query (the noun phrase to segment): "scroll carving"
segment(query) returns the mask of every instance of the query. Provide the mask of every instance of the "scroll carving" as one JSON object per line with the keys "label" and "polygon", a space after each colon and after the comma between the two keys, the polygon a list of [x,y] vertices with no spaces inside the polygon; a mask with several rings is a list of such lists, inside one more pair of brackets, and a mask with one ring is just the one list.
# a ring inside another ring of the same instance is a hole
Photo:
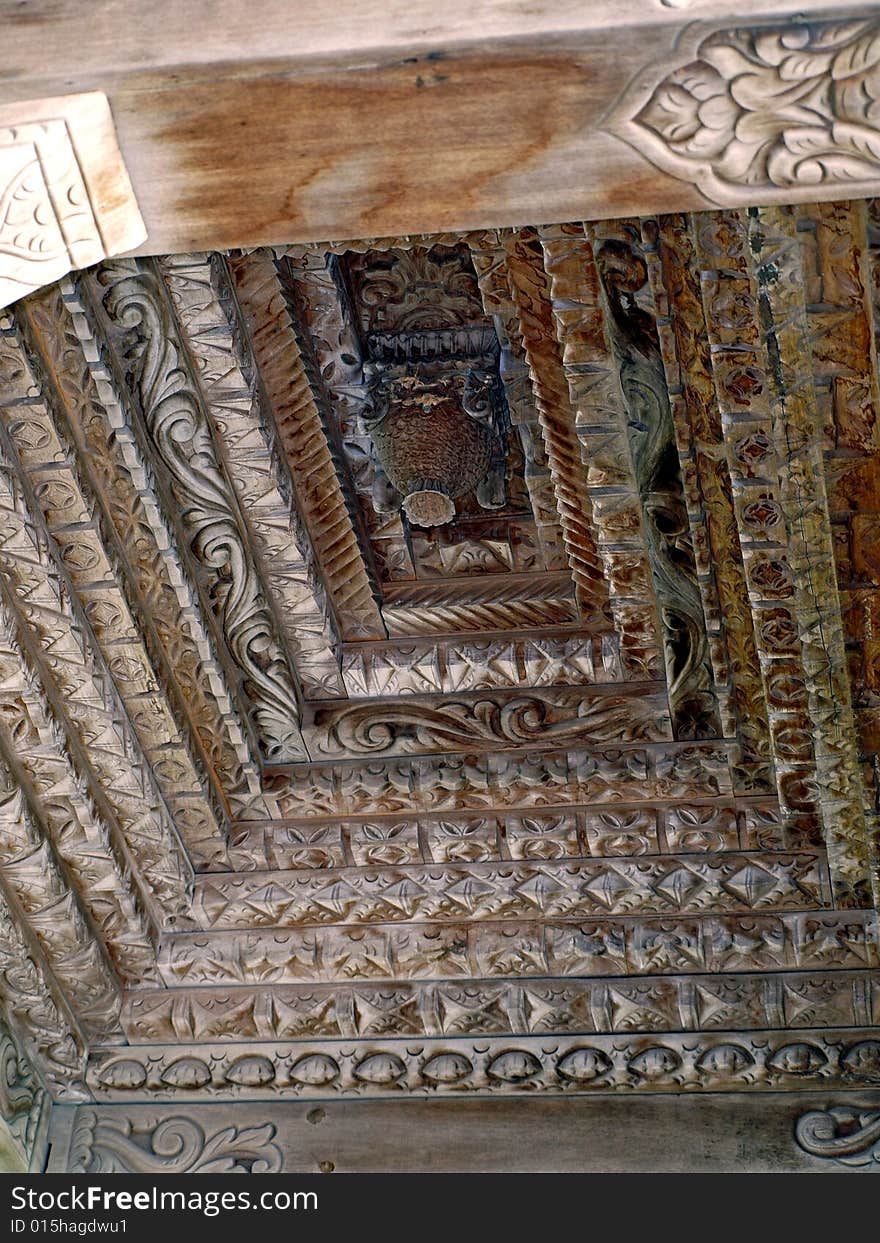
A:
{"label": "scroll carving", "polygon": [[218,256],[186,255],[163,259],[159,266],[198,370],[198,379],[205,397],[205,409],[223,453],[230,480],[246,515],[262,580],[275,602],[279,633],[291,654],[293,670],[306,698],[343,694],[327,602],[317,574],[309,539],[299,519],[294,488],[260,398],[257,375],[226,271]]}
{"label": "scroll carving", "polygon": [[[125,568],[122,584],[153,658],[175,689],[168,708],[176,707],[175,720],[188,718],[191,732],[205,750],[207,773],[216,779],[215,793],[233,802],[242,792],[258,790],[256,749],[221,664],[187,564],[173,528],[161,510],[153,472],[135,436],[124,396],[109,365],[106,348],[83,286],[66,281],[26,302],[15,314],[23,314],[55,390],[54,418],[63,419],[71,448],[100,508],[102,539],[125,553],[119,557]],[[25,455],[22,442],[31,434],[36,446],[65,441],[46,411],[35,436],[22,424],[17,441],[24,462],[34,467],[33,454]]]}
{"label": "scroll carving", "polygon": [[263,1174],[280,1172],[283,1154],[273,1140],[277,1130],[270,1124],[246,1128],[228,1127],[211,1132],[185,1116],[166,1117],[151,1128],[138,1128],[130,1121],[108,1117],[90,1109],[82,1109],[78,1115],[71,1141],[70,1170],[93,1174],[108,1173],[177,1174]]}
{"label": "scroll carving", "polygon": [[795,1139],[799,1146],[809,1154],[849,1166],[862,1167],[880,1162],[880,1111],[849,1106],[835,1106],[825,1110],[808,1112],[798,1119],[795,1128]]}
{"label": "scroll carving", "polygon": [[85,1042],[63,999],[58,995],[38,952],[33,950],[2,889],[0,889],[0,997],[6,1014],[14,1021],[23,1038],[26,1051],[56,1099],[80,1100],[88,1097],[82,1080],[86,1053]]}
{"label": "scroll carving", "polygon": [[298,727],[298,708],[292,676],[274,633],[274,626],[242,534],[233,497],[218,461],[198,398],[190,385],[171,319],[155,277],[149,269],[131,260],[108,263],[98,275],[107,290],[103,305],[126,339],[127,366],[138,391],[149,440],[171,479],[171,488],[189,535],[189,546],[198,563],[214,575],[212,605],[219,617],[223,635],[241,673],[267,755],[279,761],[305,758]]}
{"label": "scroll carving", "polygon": [[563,690],[506,696],[498,695],[456,700],[422,701],[409,697],[404,703],[374,702],[314,709],[313,723],[306,728],[306,736],[317,754],[341,758],[355,755],[416,754],[472,748],[486,749],[496,746],[550,745],[593,740],[647,741],[670,738],[665,696],[646,688],[644,695],[625,698]]}
{"label": "scroll carving", "polygon": [[785,24],[717,30],[707,36],[702,30],[680,49],[680,66],[645,87],[645,73],[610,114],[608,127],[668,174],[695,183],[709,200],[720,204],[778,201],[782,193],[788,201],[808,201],[839,186],[850,196],[872,191],[880,174],[880,20],[872,18],[846,21],[808,21],[796,18]]}
{"label": "scroll carving", "polygon": [[[162,658],[141,639],[126,589],[126,556],[135,540],[128,541],[122,553],[100,521],[100,509],[84,479],[83,460],[76,461],[69,433],[72,423],[78,433],[93,421],[88,396],[75,388],[69,371],[97,346],[80,313],[77,333],[62,292],[56,285],[16,306],[16,322],[6,341],[19,369],[16,381],[5,384],[0,413],[16,452],[21,477],[58,548],[59,561],[69,569],[76,598],[90,624],[97,649],[114,678],[115,686],[156,782],[195,865],[223,855],[223,819],[216,797],[209,801],[204,792],[210,781],[190,731],[180,729],[181,705],[155,667]],[[45,373],[29,357],[26,339],[35,342],[45,364]],[[68,399],[75,402],[76,415],[67,425],[58,407]],[[60,402],[47,377],[56,377],[62,397]],[[73,301],[72,284],[65,280],[67,296]],[[92,357],[92,366],[101,369],[100,359]]]}
{"label": "scroll carving", "polygon": [[621,387],[629,415],[627,429],[642,507],[647,551],[660,616],[669,700],[677,738],[718,737],[720,729],[711,667],[708,658],[708,643],[675,439],[673,422],[655,320],[637,299],[648,283],[648,268],[640,247],[624,225],[616,227],[611,236],[596,235],[596,263],[609,305],[608,327],[619,370]]}
{"label": "scroll carving", "polygon": [[4,1023],[0,1022],[0,1122],[26,1166],[34,1158],[42,1116],[49,1107],[48,1097],[33,1068]]}

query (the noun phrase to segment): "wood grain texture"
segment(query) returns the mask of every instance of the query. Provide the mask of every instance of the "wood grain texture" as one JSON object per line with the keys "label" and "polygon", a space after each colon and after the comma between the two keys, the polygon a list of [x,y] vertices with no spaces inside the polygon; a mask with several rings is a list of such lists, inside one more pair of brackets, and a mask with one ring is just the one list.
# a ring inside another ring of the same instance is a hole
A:
{"label": "wood grain texture", "polygon": [[[229,6],[201,0],[181,14],[167,1],[146,15],[132,2],[113,6],[89,21],[88,38],[83,38],[81,9],[67,4],[0,7],[7,71],[0,100],[18,101],[77,91],[105,90],[149,237],[141,252],[151,254],[316,240],[566,221],[698,208],[708,202],[694,181],[717,185],[686,159],[667,158],[667,145],[648,124],[631,132],[628,125],[652,91],[694,57],[676,47],[683,29],[697,21],[698,32],[735,31],[748,19],[756,30],[791,19],[793,3],[692,1],[684,8],[650,0],[632,6],[580,5],[456,4],[441,17],[429,6],[340,5],[321,15],[305,4],[261,3],[257,21]],[[790,201],[790,186],[735,184],[726,201]],[[848,165],[835,174],[807,177],[811,198],[831,198],[855,175]],[[806,5],[806,13],[871,17],[873,5]],[[880,188],[880,171],[865,173],[871,188]],[[71,74],[69,47],[78,47],[77,68]],[[637,95],[618,107],[630,82]],[[829,160],[835,162],[840,139],[832,138]]]}

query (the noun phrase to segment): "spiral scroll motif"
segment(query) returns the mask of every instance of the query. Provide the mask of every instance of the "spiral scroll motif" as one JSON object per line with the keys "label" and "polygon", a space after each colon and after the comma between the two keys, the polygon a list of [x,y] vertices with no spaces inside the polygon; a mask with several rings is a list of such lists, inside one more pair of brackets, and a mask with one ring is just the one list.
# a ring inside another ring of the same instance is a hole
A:
{"label": "spiral scroll motif", "polygon": [[838,1106],[822,1111],[810,1111],[799,1118],[795,1127],[795,1140],[802,1149],[814,1156],[841,1161],[845,1164],[858,1166],[880,1161],[880,1110],[866,1110],[848,1106]]}
{"label": "spiral scroll motif", "polygon": [[186,1173],[278,1173],[282,1166],[282,1153],[273,1140],[277,1129],[270,1124],[246,1128],[227,1127],[209,1134],[196,1122],[183,1116],[171,1116],[149,1129],[138,1131],[130,1120],[118,1121],[103,1118],[95,1110],[83,1110],[78,1118],[71,1145],[70,1168],[72,1172],[101,1173],[147,1173],[151,1174]]}
{"label": "spiral scroll motif", "polygon": [[247,551],[230,488],[221,469],[196,393],[192,389],[174,333],[170,310],[165,306],[156,277],[135,261],[118,261],[104,265],[98,277],[107,288],[103,305],[114,323],[130,332],[135,342],[129,353],[130,373],[139,396],[146,428],[158,457],[170,476],[172,495],[181,508],[181,520],[188,533],[191,551],[200,565],[213,573],[212,604],[231,654],[243,677],[243,689],[253,705],[253,716],[268,757],[281,762],[305,759],[298,727],[298,709],[293,678],[275,634],[271,616]]}

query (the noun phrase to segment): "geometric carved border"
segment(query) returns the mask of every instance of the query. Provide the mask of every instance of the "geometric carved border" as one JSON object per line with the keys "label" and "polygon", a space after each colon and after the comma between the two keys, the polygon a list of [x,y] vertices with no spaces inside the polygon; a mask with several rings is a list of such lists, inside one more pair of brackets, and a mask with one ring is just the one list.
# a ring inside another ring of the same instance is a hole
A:
{"label": "geometric carved border", "polygon": [[138,246],[147,236],[118,147],[108,101],[100,91],[85,94],[17,103],[0,107],[0,306],[6,305],[76,268],[81,268]]}

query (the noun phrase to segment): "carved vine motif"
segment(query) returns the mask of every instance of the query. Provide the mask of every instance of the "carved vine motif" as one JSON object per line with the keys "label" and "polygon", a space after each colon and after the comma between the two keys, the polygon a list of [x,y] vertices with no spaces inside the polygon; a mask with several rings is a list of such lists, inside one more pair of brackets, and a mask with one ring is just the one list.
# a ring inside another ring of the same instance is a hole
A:
{"label": "carved vine motif", "polygon": [[129,1120],[119,1121],[103,1117],[93,1110],[83,1110],[78,1116],[71,1143],[70,1170],[89,1173],[211,1174],[262,1174],[280,1172],[282,1165],[282,1152],[272,1141],[277,1129],[271,1124],[246,1128],[228,1127],[208,1134],[197,1122],[183,1116],[166,1118],[151,1128],[140,1130]]}
{"label": "carved vine motif", "polygon": [[870,1110],[847,1106],[835,1106],[823,1111],[812,1111],[800,1116],[795,1127],[795,1140],[803,1150],[815,1156],[836,1161],[848,1166],[864,1166],[880,1162],[880,1110]]}
{"label": "carved vine motif", "polygon": [[298,728],[298,706],[290,672],[274,634],[272,621],[237,519],[235,504],[219,464],[196,395],[190,387],[167,308],[152,273],[131,260],[107,264],[98,275],[107,290],[103,303],[112,320],[132,335],[128,356],[152,444],[171,477],[173,494],[182,508],[182,519],[189,532],[191,549],[198,562],[216,575],[215,606],[227,644],[245,679],[245,688],[253,704],[258,730],[270,758],[292,760],[305,758]]}
{"label": "carved vine motif", "polygon": [[826,186],[844,184],[851,195],[880,177],[880,19],[856,21],[792,22],[779,26],[719,30],[691,45],[693,57],[659,80],[646,100],[641,85],[627,94],[611,115],[609,127],[672,176],[696,183],[706,196],[719,203],[742,202],[744,190],[750,201],[766,201],[784,189],[790,196],[808,199]]}
{"label": "carved vine motif", "polygon": [[661,621],[669,698],[677,738],[717,737],[720,729],[708,655],[708,642],[684,497],[668,391],[653,317],[638,303],[637,296],[647,283],[647,266],[642,254],[622,240],[607,239],[596,248],[596,261],[610,307],[609,325],[629,415],[628,431],[645,518],[645,535]]}
{"label": "carved vine motif", "polygon": [[488,696],[475,701],[421,702],[410,698],[398,705],[392,702],[357,704],[318,710],[309,734],[318,753],[342,758],[360,754],[408,754],[476,746],[544,744],[551,745],[588,739],[661,740],[668,738],[669,728],[662,696],[648,694],[638,699],[601,696],[590,697],[577,690],[573,692],[540,693],[509,698]]}

